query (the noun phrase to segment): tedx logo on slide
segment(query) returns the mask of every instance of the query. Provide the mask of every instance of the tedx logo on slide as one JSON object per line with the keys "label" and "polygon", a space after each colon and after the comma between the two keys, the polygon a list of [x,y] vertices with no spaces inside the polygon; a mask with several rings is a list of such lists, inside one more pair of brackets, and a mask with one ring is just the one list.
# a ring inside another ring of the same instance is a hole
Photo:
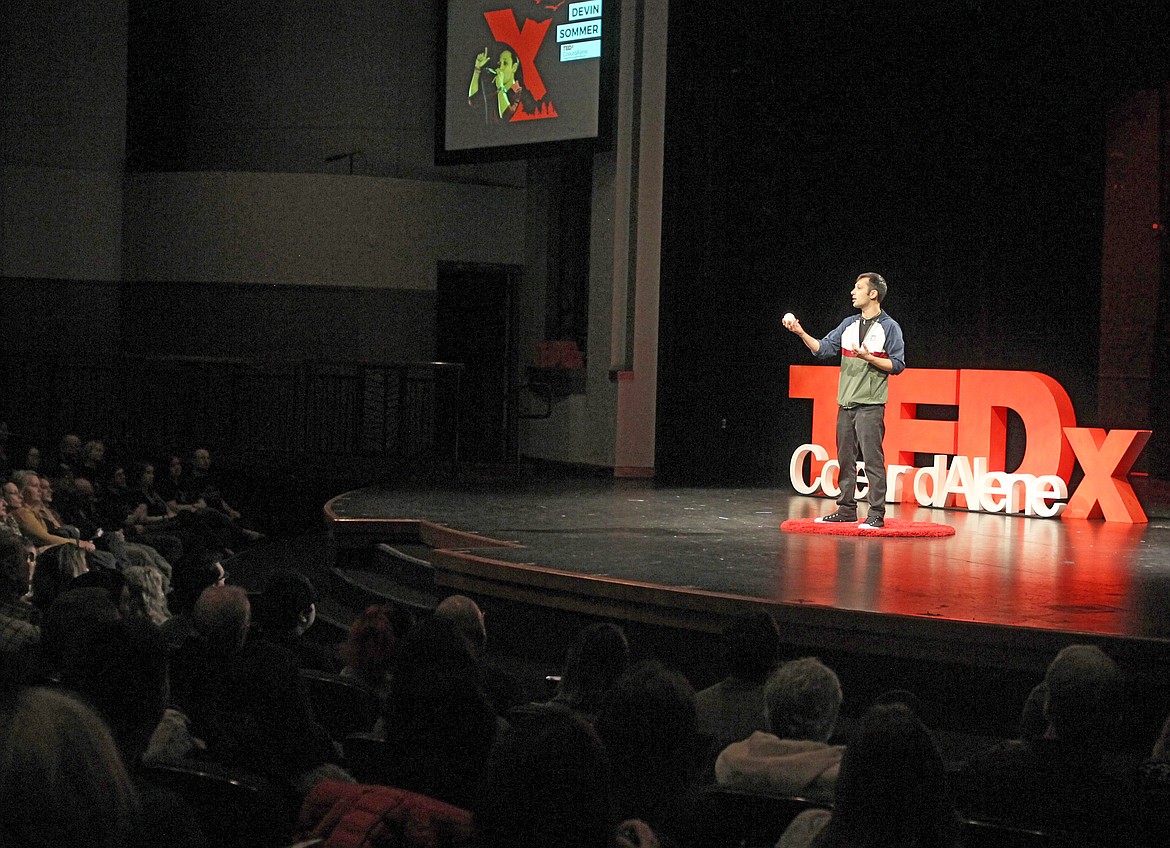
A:
{"label": "tedx logo on slide", "polygon": [[[888,475],[887,501],[1039,517],[1095,518],[1124,523],[1144,523],[1147,519],[1127,476],[1152,431],[1077,427],[1072,404],[1065,389],[1049,375],[1027,371],[912,369],[891,378],[885,414],[886,434],[884,441]],[[837,496],[837,463],[828,446],[836,445],[836,380],[826,380],[824,366],[791,366],[789,397],[813,400],[812,442],[799,446],[790,459],[790,480],[798,493]],[[1025,454],[1014,472],[1005,471],[1008,412],[1017,415],[1024,426]],[[957,421],[917,418],[918,405],[957,407]],[[1078,463],[1084,475],[1070,497],[1070,480]],[[932,465],[915,467],[915,454],[934,455]]]}

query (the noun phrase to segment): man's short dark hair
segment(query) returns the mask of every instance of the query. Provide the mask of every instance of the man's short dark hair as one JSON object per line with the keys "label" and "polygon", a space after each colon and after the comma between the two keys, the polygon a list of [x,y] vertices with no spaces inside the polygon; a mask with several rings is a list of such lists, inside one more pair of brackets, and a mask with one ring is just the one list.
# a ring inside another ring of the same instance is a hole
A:
{"label": "man's short dark hair", "polygon": [[316,601],[316,592],[310,580],[299,572],[286,568],[278,568],[270,574],[257,601],[255,613],[261,627],[276,630],[290,630],[295,629],[300,619]]}
{"label": "man's short dark hair", "polygon": [[776,666],[779,657],[781,644],[779,628],[771,615],[763,610],[735,619],[722,633],[722,642],[730,672],[741,679],[763,683]]}
{"label": "man's short dark hair", "polygon": [[877,299],[879,303],[883,301],[888,291],[888,285],[882,276],[875,272],[866,272],[858,276],[861,278],[866,278],[871,289],[877,291],[878,295]]}

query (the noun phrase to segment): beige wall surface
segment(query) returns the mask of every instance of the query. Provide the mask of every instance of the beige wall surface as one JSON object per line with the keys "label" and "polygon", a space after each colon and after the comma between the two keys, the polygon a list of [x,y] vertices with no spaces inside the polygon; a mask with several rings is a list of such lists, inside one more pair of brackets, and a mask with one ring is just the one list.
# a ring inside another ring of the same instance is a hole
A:
{"label": "beige wall surface", "polygon": [[485,211],[508,206],[523,208],[525,191],[519,188],[353,176],[339,177],[309,174],[173,173],[128,175],[126,188],[125,277],[128,281],[176,280],[203,282],[361,286],[429,290],[434,289],[437,261],[455,261],[524,264],[523,238],[501,236],[486,222]]}

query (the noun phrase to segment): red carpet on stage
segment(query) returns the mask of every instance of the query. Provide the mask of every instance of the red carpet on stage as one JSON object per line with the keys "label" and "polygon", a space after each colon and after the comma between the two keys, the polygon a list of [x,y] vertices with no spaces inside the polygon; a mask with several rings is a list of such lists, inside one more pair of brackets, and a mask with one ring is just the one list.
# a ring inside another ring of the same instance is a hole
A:
{"label": "red carpet on stage", "polygon": [[877,530],[861,530],[856,523],[841,524],[837,523],[816,523],[814,519],[786,519],[780,526],[781,532],[850,536],[903,537],[922,537],[937,538],[955,535],[955,528],[947,525],[930,522],[916,522],[886,517],[884,528]]}

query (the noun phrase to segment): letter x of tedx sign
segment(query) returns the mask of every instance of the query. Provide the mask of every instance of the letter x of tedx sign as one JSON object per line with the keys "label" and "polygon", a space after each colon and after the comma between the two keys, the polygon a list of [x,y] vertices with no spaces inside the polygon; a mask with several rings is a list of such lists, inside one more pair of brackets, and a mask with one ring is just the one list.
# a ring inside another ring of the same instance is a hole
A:
{"label": "letter x of tedx sign", "polygon": [[[1128,479],[1128,473],[1150,437],[1150,430],[1111,430],[1077,427],[1072,403],[1062,386],[1049,376],[1037,372],[985,370],[910,369],[890,379],[884,445],[889,463],[913,465],[915,454],[985,457],[990,471],[1004,471],[1008,412],[1018,415],[1023,424],[1026,446],[1017,474],[1056,475],[1068,483],[1076,460],[1085,474],[1062,513],[1062,518],[1101,518],[1112,522],[1144,523],[1147,519]],[[791,366],[789,397],[813,399],[812,442],[832,448],[835,442],[837,380],[827,378],[825,366]],[[918,405],[958,406],[957,421],[916,418]]]}

